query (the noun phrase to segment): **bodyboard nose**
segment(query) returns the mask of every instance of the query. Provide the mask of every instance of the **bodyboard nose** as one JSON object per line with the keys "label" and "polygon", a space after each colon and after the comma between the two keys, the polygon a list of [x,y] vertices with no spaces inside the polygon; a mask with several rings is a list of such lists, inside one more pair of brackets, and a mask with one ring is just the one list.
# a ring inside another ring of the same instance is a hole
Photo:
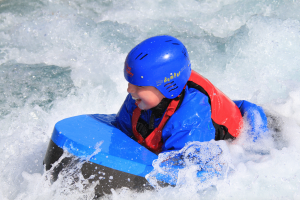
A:
{"label": "bodyboard nose", "polygon": [[[107,121],[114,116],[108,115],[81,115],[61,120],[56,124],[45,156],[44,163],[46,166],[46,170],[52,170],[54,182],[61,170],[70,167],[71,160],[76,160],[83,163],[81,169],[82,176],[90,182],[100,181],[95,188],[95,194],[98,196],[111,193],[111,188],[115,189],[123,187],[138,190],[146,189],[151,187],[144,176],[153,170],[152,164],[153,160],[157,159],[157,155],[153,153],[130,138]],[[62,159],[59,164],[53,165],[62,156],[65,151],[69,153],[73,156]]]}

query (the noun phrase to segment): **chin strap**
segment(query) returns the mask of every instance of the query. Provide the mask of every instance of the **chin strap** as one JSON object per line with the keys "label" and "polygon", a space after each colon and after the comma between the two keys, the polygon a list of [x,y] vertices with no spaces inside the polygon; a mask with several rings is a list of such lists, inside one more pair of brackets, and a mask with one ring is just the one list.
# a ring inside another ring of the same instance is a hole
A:
{"label": "chin strap", "polygon": [[180,98],[175,98],[175,99],[171,101],[164,114],[160,123],[157,128],[154,129],[146,139],[144,139],[140,133],[136,130],[137,123],[141,114],[141,110],[137,105],[137,108],[133,111],[132,120],[132,129],[133,133],[139,144],[143,145],[144,146],[151,151],[157,154],[161,152],[162,144],[163,146],[162,139],[162,130],[168,120],[175,112],[180,101]]}

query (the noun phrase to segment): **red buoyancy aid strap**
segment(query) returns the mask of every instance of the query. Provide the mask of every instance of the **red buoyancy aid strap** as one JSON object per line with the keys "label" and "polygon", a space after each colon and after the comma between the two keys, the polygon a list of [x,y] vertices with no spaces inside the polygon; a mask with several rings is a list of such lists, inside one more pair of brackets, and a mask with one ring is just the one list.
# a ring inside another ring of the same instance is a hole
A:
{"label": "red buoyancy aid strap", "polygon": [[205,78],[196,72],[192,70],[191,77],[190,75],[189,81],[191,81],[202,87],[208,94],[211,101],[211,117],[215,123],[225,126],[228,130],[228,131],[233,137],[237,137],[239,135],[241,127],[243,126],[243,121],[241,113],[239,109],[233,101],[231,100],[223,93],[217,88],[209,81]]}
{"label": "red buoyancy aid strap", "polygon": [[168,120],[175,112],[180,101],[179,99],[177,100],[172,100],[167,108],[161,121],[157,128],[154,129],[146,139],[144,139],[140,133],[136,130],[137,123],[141,113],[141,109],[137,106],[137,108],[133,111],[132,120],[132,129],[133,133],[137,140],[139,144],[141,144],[151,151],[155,153],[160,153],[163,144],[162,141],[162,130]]}
{"label": "red buoyancy aid strap", "polygon": [[138,133],[136,129],[137,123],[141,113],[141,110],[137,105],[136,109],[134,109],[132,116],[132,130],[134,135],[138,142],[138,143],[142,144],[144,143],[144,139],[141,134]]}

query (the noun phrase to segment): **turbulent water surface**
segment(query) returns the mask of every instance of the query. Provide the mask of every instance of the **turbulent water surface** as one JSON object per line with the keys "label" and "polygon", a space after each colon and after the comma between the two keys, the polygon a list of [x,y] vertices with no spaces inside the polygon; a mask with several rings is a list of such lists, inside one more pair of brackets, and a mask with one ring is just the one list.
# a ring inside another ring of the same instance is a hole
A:
{"label": "turbulent water surface", "polygon": [[161,0],[157,1],[115,0],[94,1],[90,0],[0,0],[0,171],[0,199],[90,199],[94,196],[92,188],[83,188],[82,183],[72,184],[72,180],[65,177],[52,184],[44,170],[42,162],[55,123],[64,118],[80,114],[99,113],[116,113],[121,105],[126,95],[127,84],[123,76],[123,63],[129,50],[143,40],[154,35],[165,34],[175,36],[185,44],[188,50],[192,64],[192,68],[206,77],[232,99],[244,99],[260,105],[277,120],[272,125],[278,132],[261,144],[252,144],[242,137],[234,142],[227,145],[231,155],[232,169],[224,179],[215,181],[214,187],[204,187],[198,184],[181,185],[175,188],[169,187],[158,190],[138,193],[126,189],[114,191],[112,195],[107,195],[102,198],[113,199],[300,199],[300,33],[300,2],[296,0],[220,0],[216,1],[202,0]]}

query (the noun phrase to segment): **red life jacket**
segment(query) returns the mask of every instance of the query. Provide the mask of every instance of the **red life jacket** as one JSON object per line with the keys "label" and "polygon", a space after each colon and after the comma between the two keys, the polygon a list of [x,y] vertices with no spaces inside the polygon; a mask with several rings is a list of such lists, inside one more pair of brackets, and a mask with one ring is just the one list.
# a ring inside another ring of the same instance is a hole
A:
{"label": "red life jacket", "polygon": [[[240,130],[243,125],[243,121],[241,113],[239,109],[233,101],[229,99],[226,95],[217,88],[208,80],[196,72],[192,70],[191,77],[190,75],[189,81],[193,82],[202,87],[208,96],[210,101],[211,107],[211,117],[213,121],[213,122],[217,124],[219,126],[223,126],[230,135],[235,138],[236,137],[240,134]],[[217,126],[214,124],[215,128]]]}
{"label": "red life jacket", "polygon": [[[196,72],[192,70],[191,76],[188,81],[188,86],[190,82],[194,87],[199,90],[208,96],[210,102],[211,108],[211,117],[216,130],[216,140],[222,139],[233,138],[237,137],[243,124],[242,116],[238,107],[223,93],[205,78]],[[154,129],[145,140],[140,133],[136,129],[137,123],[141,113],[141,109],[138,107],[133,111],[132,120],[132,130],[134,135],[139,143],[144,146],[151,151],[155,153],[160,153],[163,144],[162,141],[162,130],[170,117],[174,114],[179,103],[179,99],[173,99],[167,108],[165,113],[158,127]],[[220,132],[220,128],[222,132],[217,135],[217,132]],[[224,134],[221,137],[220,134]]]}

